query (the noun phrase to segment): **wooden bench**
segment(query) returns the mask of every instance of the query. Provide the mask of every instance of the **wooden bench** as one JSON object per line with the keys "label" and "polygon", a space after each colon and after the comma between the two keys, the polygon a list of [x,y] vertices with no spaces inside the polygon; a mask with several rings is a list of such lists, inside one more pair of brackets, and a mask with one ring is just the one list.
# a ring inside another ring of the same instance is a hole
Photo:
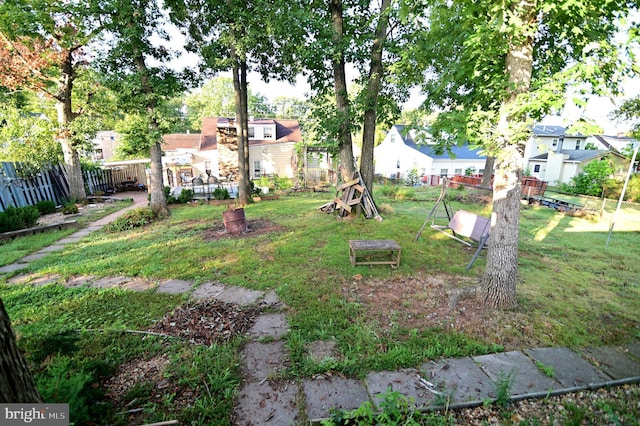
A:
{"label": "wooden bench", "polygon": [[[458,210],[450,220],[447,226],[442,226],[432,225],[432,228],[442,231],[448,236],[470,247],[478,247],[472,259],[466,269],[468,271],[476,260],[482,248],[487,247],[491,225],[490,219],[486,218],[464,210]],[[445,232],[445,230],[450,230],[451,233]]]}
{"label": "wooden bench", "polygon": [[[352,266],[361,265],[373,265],[388,264],[395,268],[399,267],[400,261],[401,248],[395,240],[349,240],[349,255]],[[360,255],[360,260],[357,259]]]}

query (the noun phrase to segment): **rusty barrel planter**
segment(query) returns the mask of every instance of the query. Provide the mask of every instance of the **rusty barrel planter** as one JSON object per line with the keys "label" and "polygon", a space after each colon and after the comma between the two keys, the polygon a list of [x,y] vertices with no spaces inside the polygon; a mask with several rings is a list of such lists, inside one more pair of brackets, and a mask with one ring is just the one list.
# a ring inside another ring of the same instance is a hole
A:
{"label": "rusty barrel planter", "polygon": [[223,212],[223,220],[226,232],[230,234],[239,234],[247,231],[247,224],[244,211],[244,208],[237,208],[235,209],[230,209]]}

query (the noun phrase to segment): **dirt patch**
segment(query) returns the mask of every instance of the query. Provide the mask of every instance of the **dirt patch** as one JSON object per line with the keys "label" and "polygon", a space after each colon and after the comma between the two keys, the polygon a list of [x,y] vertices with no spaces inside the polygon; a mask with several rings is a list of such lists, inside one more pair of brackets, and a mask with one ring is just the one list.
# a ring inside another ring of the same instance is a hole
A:
{"label": "dirt patch", "polygon": [[203,237],[206,241],[210,241],[225,238],[251,238],[270,233],[284,231],[286,228],[273,222],[263,219],[252,219],[247,221],[247,231],[237,234],[231,234],[227,233],[223,222],[216,222],[210,227],[203,232]]}
{"label": "dirt patch", "polygon": [[360,275],[355,275],[342,289],[347,300],[360,303],[365,307],[367,317],[375,321],[383,332],[390,333],[394,328],[422,330],[433,327],[456,331],[480,340],[503,345],[507,351],[527,347],[537,347],[540,343],[528,325],[526,313],[521,311],[503,312],[486,310],[476,297],[476,280],[466,277],[441,274],[434,275],[418,274],[410,276],[403,276],[381,279],[365,279]]}

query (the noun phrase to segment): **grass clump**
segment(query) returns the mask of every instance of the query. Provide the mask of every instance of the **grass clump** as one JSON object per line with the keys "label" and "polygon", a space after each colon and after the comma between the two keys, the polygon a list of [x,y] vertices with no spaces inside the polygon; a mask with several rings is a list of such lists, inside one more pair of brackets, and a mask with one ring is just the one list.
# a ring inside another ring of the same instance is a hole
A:
{"label": "grass clump", "polygon": [[56,209],[56,205],[55,202],[48,200],[42,200],[44,201],[39,201],[35,206],[38,210],[40,214],[40,215],[44,215],[48,214],[55,213]]}
{"label": "grass clump", "polygon": [[134,208],[109,224],[106,228],[107,232],[120,232],[145,226],[150,224],[158,218],[156,214],[150,207]]}

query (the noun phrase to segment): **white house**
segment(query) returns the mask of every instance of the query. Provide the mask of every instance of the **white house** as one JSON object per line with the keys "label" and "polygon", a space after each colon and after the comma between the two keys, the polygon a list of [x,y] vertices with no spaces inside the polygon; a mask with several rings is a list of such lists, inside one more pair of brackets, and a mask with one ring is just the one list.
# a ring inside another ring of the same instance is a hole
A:
{"label": "white house", "polygon": [[580,134],[572,135],[566,133],[566,128],[561,126],[553,126],[540,124],[533,126],[532,135],[525,148],[525,166],[531,175],[539,179],[549,182],[550,184],[569,183],[573,177],[582,172],[589,163],[606,158],[613,158],[615,167],[614,174],[623,173],[624,165],[624,157],[600,136],[590,137]]}
{"label": "white house", "polygon": [[415,132],[402,125],[394,125],[387,133],[383,142],[374,149],[375,174],[392,178],[403,179],[407,177],[411,170],[416,169],[419,177],[464,175],[467,170],[473,170],[473,174],[482,174],[485,166],[486,157],[479,155],[477,150],[473,150],[467,145],[451,147],[450,152],[436,153],[435,144],[429,142],[419,143],[415,140]]}

